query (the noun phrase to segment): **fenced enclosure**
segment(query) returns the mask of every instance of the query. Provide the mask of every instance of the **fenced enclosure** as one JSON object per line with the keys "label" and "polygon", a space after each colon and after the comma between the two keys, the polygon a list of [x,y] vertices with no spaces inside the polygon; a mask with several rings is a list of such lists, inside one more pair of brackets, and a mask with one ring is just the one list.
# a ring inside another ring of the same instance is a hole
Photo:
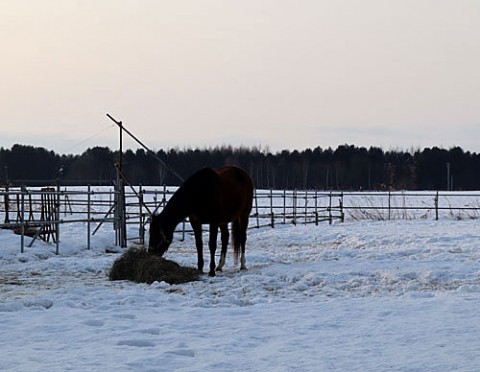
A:
{"label": "fenced enclosure", "polygon": [[346,214],[346,218],[352,220],[385,220],[432,219],[437,220],[441,218],[447,218],[455,220],[476,219],[480,218],[480,192],[452,192],[426,191],[420,192],[398,191],[391,191],[387,192],[346,192],[342,194],[343,208]]}
{"label": "fenced enclosure", "polygon": [[[68,187],[57,185],[53,187],[10,187],[0,188],[0,228],[14,230],[20,237],[20,251],[24,252],[27,242],[25,237],[29,235],[28,248],[38,239],[55,243],[57,255],[60,249],[62,226],[75,224],[85,231],[85,248],[90,249],[90,241],[100,229],[110,229],[116,246],[125,241],[141,245],[145,244],[150,214],[160,211],[176,190],[172,187],[126,187],[122,193],[119,187]],[[480,193],[426,192],[343,192],[308,190],[256,190],[249,228],[275,227],[284,224],[314,224],[361,220],[368,219],[383,220],[429,218],[473,219],[480,218]],[[186,234],[192,233],[187,220],[177,227],[176,238],[184,239]]]}

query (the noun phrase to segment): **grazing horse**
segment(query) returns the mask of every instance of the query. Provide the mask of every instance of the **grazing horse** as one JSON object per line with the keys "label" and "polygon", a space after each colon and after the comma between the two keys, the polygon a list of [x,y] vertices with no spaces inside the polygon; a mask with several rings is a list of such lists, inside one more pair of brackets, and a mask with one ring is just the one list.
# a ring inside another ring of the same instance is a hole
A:
{"label": "grazing horse", "polygon": [[203,272],[204,261],[203,257],[202,224],[209,224],[210,276],[215,276],[215,254],[217,242],[218,229],[220,228],[222,246],[220,260],[216,270],[221,272],[225,262],[229,236],[228,223],[232,222],[232,238],[234,249],[234,259],[236,264],[240,255],[241,269],[246,270],[245,253],[245,247],[247,236],[248,219],[252,208],[253,194],[253,183],[251,177],[243,170],[234,166],[226,166],[216,170],[208,167],[200,170],[187,179],[173,195],[160,214],[151,216],[149,245],[149,251],[161,255],[165,253],[172,241],[175,227],[188,216],[194,232],[198,258],[198,271]]}

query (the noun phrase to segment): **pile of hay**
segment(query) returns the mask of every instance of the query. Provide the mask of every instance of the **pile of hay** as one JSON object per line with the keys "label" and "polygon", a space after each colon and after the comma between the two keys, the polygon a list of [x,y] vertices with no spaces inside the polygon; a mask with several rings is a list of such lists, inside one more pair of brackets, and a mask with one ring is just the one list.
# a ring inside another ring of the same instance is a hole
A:
{"label": "pile of hay", "polygon": [[125,253],[115,261],[109,274],[110,280],[128,280],[140,283],[146,283],[150,284],[156,281],[160,282],[164,281],[170,284],[180,284],[189,282],[199,280],[199,273],[195,268],[181,266],[175,262],[168,260],[153,254],[149,253],[143,249],[138,249],[132,248]]}

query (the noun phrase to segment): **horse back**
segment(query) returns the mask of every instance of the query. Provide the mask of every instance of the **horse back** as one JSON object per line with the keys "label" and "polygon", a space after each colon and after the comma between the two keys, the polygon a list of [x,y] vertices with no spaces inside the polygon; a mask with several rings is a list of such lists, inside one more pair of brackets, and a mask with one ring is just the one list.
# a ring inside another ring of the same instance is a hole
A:
{"label": "horse back", "polygon": [[190,188],[193,195],[192,201],[194,205],[192,217],[203,223],[225,223],[230,222],[239,217],[248,218],[252,208],[253,192],[254,187],[251,177],[243,169],[233,166],[226,166],[216,170],[209,168],[204,168],[198,172],[190,179],[191,183]]}

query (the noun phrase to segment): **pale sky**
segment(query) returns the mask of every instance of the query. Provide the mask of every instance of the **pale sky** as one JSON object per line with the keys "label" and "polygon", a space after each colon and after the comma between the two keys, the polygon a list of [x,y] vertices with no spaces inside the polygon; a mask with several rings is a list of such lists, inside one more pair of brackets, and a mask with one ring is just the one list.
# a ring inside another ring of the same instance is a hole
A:
{"label": "pale sky", "polygon": [[[466,150],[480,152],[480,1],[475,0],[83,0],[0,0],[0,110],[1,146],[8,148],[15,143],[41,146],[62,153],[80,153],[93,145],[118,149],[118,130],[105,115],[109,112],[153,149],[160,149],[228,145],[261,146],[273,150],[335,147],[342,144],[400,149],[461,146]],[[138,148],[134,142],[126,140],[125,147]]]}

